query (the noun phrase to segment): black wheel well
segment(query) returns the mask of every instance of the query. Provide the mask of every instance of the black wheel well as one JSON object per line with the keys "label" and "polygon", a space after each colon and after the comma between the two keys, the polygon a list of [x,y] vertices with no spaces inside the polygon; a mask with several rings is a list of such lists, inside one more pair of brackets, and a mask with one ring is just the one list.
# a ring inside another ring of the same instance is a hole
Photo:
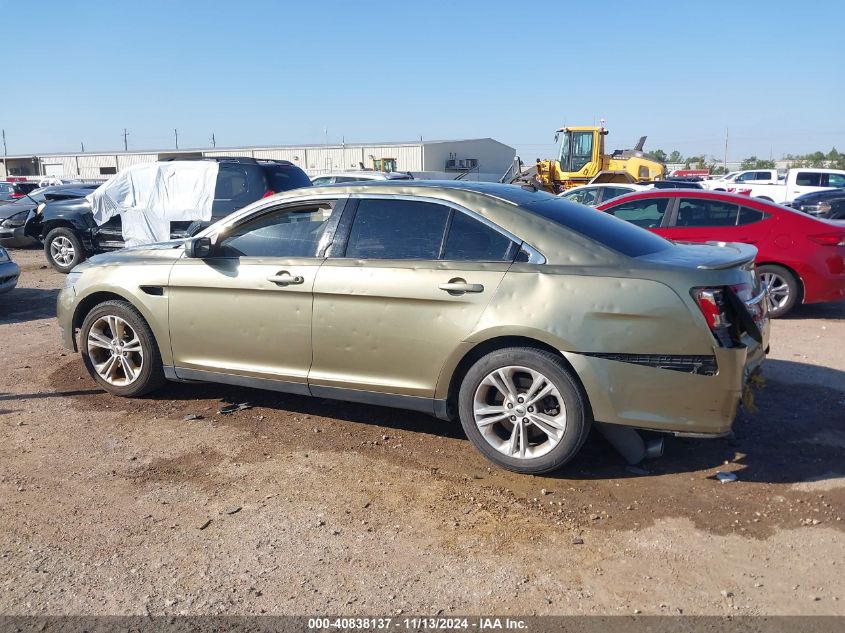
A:
{"label": "black wheel well", "polygon": [[73,224],[66,220],[50,220],[43,223],[41,233],[42,239],[46,239],[49,232],[57,228],[67,228],[72,230],[77,233],[80,233]]}
{"label": "black wheel well", "polygon": [[107,301],[116,300],[125,302],[131,305],[125,298],[115,293],[103,291],[93,293],[81,300],[74,313],[72,326],[75,332],[80,327],[90,311],[95,307],[100,304]]}
{"label": "black wheel well", "polygon": [[591,411],[589,399],[585,389],[576,371],[558,349],[542,341],[528,337],[516,336],[500,336],[483,341],[472,348],[462,357],[452,374],[447,394],[447,412],[449,419],[456,420],[458,408],[457,403],[458,395],[463,378],[475,362],[487,354],[496,350],[513,347],[527,347],[545,351],[556,356],[570,373],[582,392],[587,408]]}

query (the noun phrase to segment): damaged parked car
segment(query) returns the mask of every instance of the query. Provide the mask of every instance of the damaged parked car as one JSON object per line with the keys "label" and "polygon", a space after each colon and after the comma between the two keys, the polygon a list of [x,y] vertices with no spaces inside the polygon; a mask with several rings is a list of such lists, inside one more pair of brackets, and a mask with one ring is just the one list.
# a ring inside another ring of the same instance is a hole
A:
{"label": "damaged parked car", "polygon": [[[24,230],[25,235],[43,242],[46,257],[49,263],[60,272],[66,273],[92,254],[124,248],[127,244],[126,218],[131,218],[134,228],[147,229],[153,221],[153,217],[141,217],[142,213],[134,209],[128,214],[117,212],[107,215],[102,223],[98,223],[92,204],[99,192],[125,176],[125,172],[120,173],[91,195],[78,199],[46,203],[28,216]],[[169,223],[169,229],[161,239],[185,237],[255,201],[278,192],[311,186],[311,181],[302,169],[287,161],[275,160],[262,160],[240,157],[217,157],[192,160],[175,160],[164,163],[134,166],[127,171],[137,168],[145,169],[157,165],[166,167],[170,178],[182,171],[194,170],[199,163],[212,163],[215,171],[211,184],[206,187],[208,212],[206,219],[201,221],[180,219]],[[167,192],[168,180],[151,178],[141,187],[128,185],[129,193],[146,203],[153,192],[163,189],[162,195],[155,198],[165,206],[183,192]],[[176,217],[187,217],[183,212],[193,209],[176,209]],[[114,206],[114,202],[104,201],[102,206],[109,208]],[[188,200],[194,197],[195,191],[188,191]]]}
{"label": "damaged parked car", "polygon": [[36,189],[8,204],[0,206],[0,245],[5,247],[20,248],[37,245],[41,243],[36,237],[25,235],[25,228],[26,222],[32,212],[36,211],[39,205],[54,201],[84,198],[99,186],[98,184],[65,185],[49,186]]}
{"label": "damaged parked car", "polygon": [[58,321],[64,346],[78,351],[95,383],[116,396],[136,397],[153,392],[167,380],[216,382],[416,410],[460,423],[475,447],[496,465],[522,473],[555,471],[577,454],[594,422],[633,463],[649,452],[635,428],[697,437],[729,434],[745,384],[768,350],[769,325],[763,294],[755,279],[752,245],[678,245],[633,225],[534,189],[487,183],[413,181],[319,187],[281,194],[256,203],[188,239],[99,255],[75,268],[58,297]]}

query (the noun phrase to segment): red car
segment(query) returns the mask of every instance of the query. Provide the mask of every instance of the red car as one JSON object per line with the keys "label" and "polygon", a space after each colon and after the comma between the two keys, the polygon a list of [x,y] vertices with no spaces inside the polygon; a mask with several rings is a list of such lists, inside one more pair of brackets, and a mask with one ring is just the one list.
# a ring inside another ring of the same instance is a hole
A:
{"label": "red car", "polygon": [[702,190],[665,189],[632,193],[610,200],[596,208],[672,240],[684,242],[705,242],[710,241],[741,242],[755,245],[759,251],[756,260],[758,277],[769,292],[770,317],[783,316],[796,305],[840,300],[845,299],[845,223],[820,219],[762,200],[734,194]]}

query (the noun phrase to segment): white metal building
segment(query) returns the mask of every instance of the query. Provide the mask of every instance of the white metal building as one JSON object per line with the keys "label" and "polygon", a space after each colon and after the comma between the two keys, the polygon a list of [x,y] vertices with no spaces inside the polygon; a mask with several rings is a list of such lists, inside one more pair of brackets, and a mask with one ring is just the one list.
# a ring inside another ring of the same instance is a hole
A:
{"label": "white metal building", "polygon": [[181,150],[157,150],[118,152],[56,153],[0,157],[0,178],[11,176],[46,176],[93,179],[106,178],[131,165],[178,157],[227,156],[245,156],[260,159],[276,159],[287,160],[299,166],[311,176],[332,171],[354,170],[361,167],[372,168],[374,159],[395,158],[397,171],[412,172],[416,177],[433,178],[454,178],[466,171],[464,179],[496,181],[511,167],[515,154],[515,149],[490,138],[477,139],[395,143],[212,148]]}

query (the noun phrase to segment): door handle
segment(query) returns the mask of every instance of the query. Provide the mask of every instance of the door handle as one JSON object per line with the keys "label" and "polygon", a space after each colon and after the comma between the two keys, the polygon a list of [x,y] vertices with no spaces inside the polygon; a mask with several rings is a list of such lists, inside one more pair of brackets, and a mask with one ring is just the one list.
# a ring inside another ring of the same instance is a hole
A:
{"label": "door handle", "polygon": [[275,275],[267,277],[267,281],[281,286],[288,285],[298,285],[304,283],[304,278],[301,276],[292,276],[286,270]]}
{"label": "door handle", "polygon": [[480,293],[484,291],[484,286],[480,284],[471,284],[461,280],[453,280],[447,283],[441,284],[437,287],[453,295],[458,295],[466,293]]}

